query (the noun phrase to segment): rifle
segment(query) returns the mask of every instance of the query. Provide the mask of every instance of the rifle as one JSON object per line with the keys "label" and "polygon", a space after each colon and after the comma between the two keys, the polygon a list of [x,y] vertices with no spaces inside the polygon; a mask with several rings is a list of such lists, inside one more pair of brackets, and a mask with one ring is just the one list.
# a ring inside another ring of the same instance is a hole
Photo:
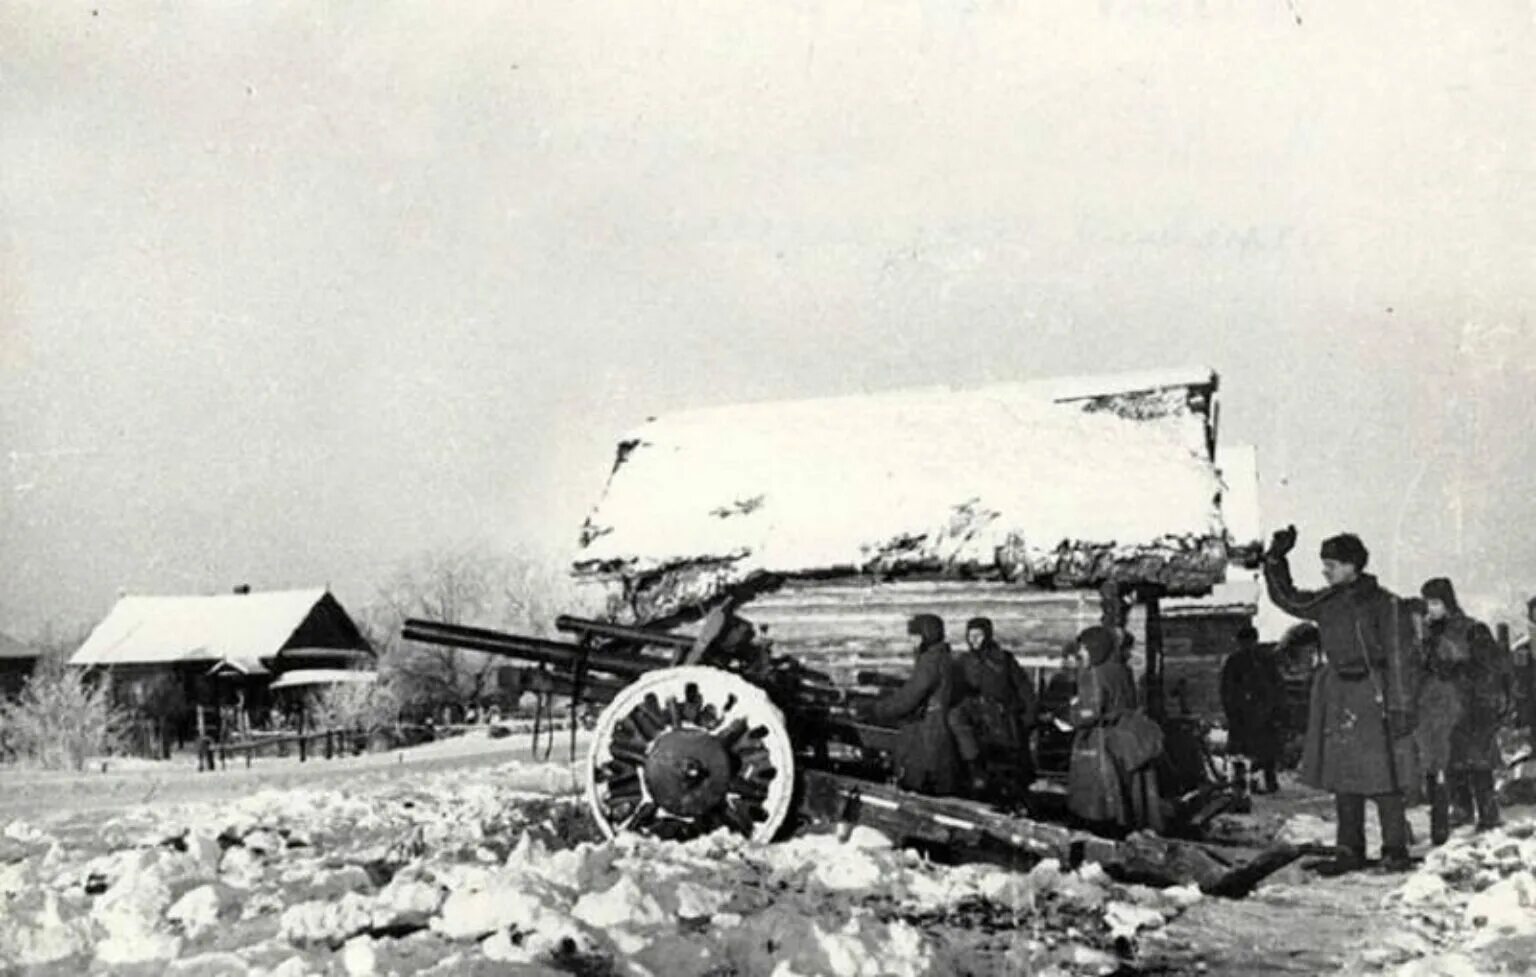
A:
{"label": "rifle", "polygon": [[[1380,699],[1381,711],[1381,719],[1386,757],[1386,761],[1392,793],[1404,795],[1396,762],[1396,740],[1391,722],[1391,711],[1388,701],[1388,692],[1385,675],[1378,679],[1378,674],[1372,663],[1359,618],[1354,623],[1361,653],[1373,685]],[[1394,603],[1394,620],[1397,611]]]}

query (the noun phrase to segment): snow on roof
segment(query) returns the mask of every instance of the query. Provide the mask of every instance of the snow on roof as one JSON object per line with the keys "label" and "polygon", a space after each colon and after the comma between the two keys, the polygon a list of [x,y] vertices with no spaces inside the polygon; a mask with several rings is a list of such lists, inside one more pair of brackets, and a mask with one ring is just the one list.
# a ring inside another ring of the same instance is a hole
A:
{"label": "snow on roof", "polygon": [[1232,541],[1237,546],[1260,545],[1263,539],[1260,502],[1257,447],[1246,444],[1223,444],[1218,447],[1216,462],[1226,489],[1221,500],[1223,520]]}
{"label": "snow on roof", "polygon": [[272,682],[268,688],[273,689],[314,685],[356,683],[371,683],[377,681],[377,673],[372,671],[333,669],[305,669],[285,672]]}
{"label": "snow on roof", "polygon": [[121,598],[69,660],[72,665],[149,664],[225,660],[246,672],[260,667],[259,659],[277,654],[327,593],[324,587],[311,589],[203,596],[130,596]]}
{"label": "snow on roof", "polygon": [[0,659],[25,659],[38,657],[39,653],[36,649],[4,633],[0,633]]}
{"label": "snow on roof", "polygon": [[651,420],[624,440],[608,488],[588,520],[575,570],[584,574],[645,575],[690,563],[727,562],[734,579],[761,570],[784,574],[864,567],[883,559],[898,563],[997,566],[1005,552],[1043,566],[1071,544],[1188,550],[1225,534],[1217,500],[1223,486],[1209,457],[1209,394],[1217,384],[1211,369],[1193,369],[997,385],[965,392],[939,388],[803,401],[738,405],[689,411]]}

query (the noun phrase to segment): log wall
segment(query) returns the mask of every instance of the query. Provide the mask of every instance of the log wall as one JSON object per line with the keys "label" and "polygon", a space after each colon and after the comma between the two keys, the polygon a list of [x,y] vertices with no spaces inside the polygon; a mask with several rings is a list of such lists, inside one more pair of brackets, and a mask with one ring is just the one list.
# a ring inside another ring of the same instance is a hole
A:
{"label": "log wall", "polygon": [[[1170,712],[1178,715],[1186,706],[1189,714],[1224,725],[1225,719],[1220,697],[1220,673],[1227,657],[1238,649],[1237,633],[1245,625],[1253,623],[1253,615],[1240,611],[1214,611],[1206,614],[1183,613],[1177,616],[1165,616],[1163,623],[1165,638],[1165,691],[1170,700]],[[1171,702],[1181,682],[1184,694],[1183,703]]]}
{"label": "log wall", "polygon": [[[793,655],[809,667],[828,672],[841,684],[852,685],[857,671],[868,670],[904,675],[910,670],[915,639],[906,633],[907,619],[918,613],[935,613],[944,619],[948,641],[957,652],[964,648],[964,623],[973,616],[991,616],[999,644],[1017,655],[1022,663],[1035,670],[1055,670],[1063,644],[1102,619],[1097,593],[1077,591],[1041,592],[999,582],[931,581],[872,582],[866,579],[848,578],[831,581],[791,581],[778,591],[757,597],[738,612],[765,631],[777,654]],[[1133,665],[1139,675],[1142,669],[1143,617],[1138,608],[1129,625],[1138,640]]]}

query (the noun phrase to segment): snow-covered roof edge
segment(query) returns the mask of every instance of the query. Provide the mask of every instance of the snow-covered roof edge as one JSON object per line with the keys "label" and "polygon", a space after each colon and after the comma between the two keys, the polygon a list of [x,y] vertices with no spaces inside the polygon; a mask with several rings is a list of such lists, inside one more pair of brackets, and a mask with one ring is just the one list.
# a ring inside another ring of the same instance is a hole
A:
{"label": "snow-covered roof edge", "polygon": [[[652,419],[623,438],[607,487],[585,526],[573,573],[630,583],[679,571],[714,592],[751,566],[796,576],[863,571],[871,563],[962,565],[972,572],[1020,564],[988,541],[1007,526],[1027,522],[1035,555],[1052,551],[1054,583],[1081,586],[1169,569],[1174,592],[1201,593],[1221,578],[1226,535],[1215,498],[1223,489],[1209,458],[1214,442],[1214,395],[1220,379],[1208,367],[998,384],[962,391],[942,387],[695,409]],[[889,494],[931,496],[881,520],[857,506],[836,510],[837,495],[862,491],[872,500]],[[867,524],[864,536],[818,547],[818,540],[851,535],[849,521]],[[1133,526],[1102,514],[1115,510],[1150,513]],[[1040,518],[1040,500],[1051,498],[1056,517]],[[1071,507],[1087,481],[1098,492],[1085,494],[1075,516]],[[1176,514],[1154,528],[1159,512]],[[727,472],[754,470],[732,482]],[[1138,474],[1114,474],[1129,463]]]}
{"label": "snow-covered roof edge", "polygon": [[937,384],[803,398],[750,400],[685,408],[647,417],[645,421],[628,430],[619,440],[621,460],[624,445],[642,436],[658,421],[681,421],[733,411],[822,405],[830,408],[841,405],[923,397],[980,396],[995,394],[1026,395],[1054,403],[1071,403],[1105,398],[1152,394],[1178,389],[1215,391],[1219,386],[1219,373],[1210,366],[1188,365],[1184,367],[996,382],[974,386]]}
{"label": "snow-covered roof edge", "polygon": [[1255,445],[1219,443],[1217,447],[1215,461],[1223,482],[1222,515],[1230,540],[1234,547],[1256,547],[1262,544],[1263,536],[1260,500],[1258,451]]}
{"label": "snow-covered roof edge", "polygon": [[324,587],[273,591],[203,595],[129,595],[121,597],[70,658],[70,665],[161,664],[176,662],[227,661],[244,671],[259,668],[259,659],[278,653],[330,591]]}

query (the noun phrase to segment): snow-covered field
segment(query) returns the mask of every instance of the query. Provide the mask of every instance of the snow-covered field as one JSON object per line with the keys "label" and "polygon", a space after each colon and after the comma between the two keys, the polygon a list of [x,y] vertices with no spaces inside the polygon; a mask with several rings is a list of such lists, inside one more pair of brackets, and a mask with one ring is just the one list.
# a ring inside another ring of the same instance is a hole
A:
{"label": "snow-covered field", "polygon": [[586,815],[569,765],[522,762],[262,791],[237,799],[135,807],[115,813],[9,821],[0,834],[0,965],[40,974],[117,973],[187,975],[554,973],[663,975],[1110,974],[1134,953],[1136,940],[1201,898],[1193,889],[1158,891],[1112,884],[1094,866],[1072,874],[1047,861],[1027,873],[977,866],[940,868],[861,829],[844,841],[825,834],[762,847],[723,834],[686,845],[599,841]]}
{"label": "snow-covered field", "polygon": [[[241,796],[0,819],[0,973],[111,973],[199,977],[401,974],[850,975],[1187,973],[1207,967],[1197,952],[1172,965],[1158,942],[1180,929],[1197,942],[1227,925],[1239,948],[1212,973],[1250,973],[1238,960],[1265,941],[1326,941],[1328,905],[1346,906],[1359,917],[1336,928],[1341,973],[1477,974],[1536,954],[1536,825],[1522,820],[1488,835],[1461,834],[1412,875],[1323,881],[1293,870],[1245,904],[1202,899],[1194,889],[1153,890],[1113,883],[1092,866],[1070,873],[1047,861],[1024,873],[990,866],[935,866],[861,828],[846,839],[812,834],[764,847],[722,835],[683,845],[599,840],[584,809],[570,765],[493,757],[483,766],[414,769],[263,789]],[[1302,815],[1284,829],[1301,838],[1327,830],[1325,823]]]}
{"label": "snow-covered field", "polygon": [[1428,931],[1422,945],[1385,945],[1375,949],[1374,958],[1384,963],[1399,963],[1399,977],[1432,977],[1503,973],[1532,973],[1536,966],[1536,821],[1521,820],[1484,834],[1464,834],[1427,856],[1421,869],[1388,896],[1389,902],[1414,924]]}

